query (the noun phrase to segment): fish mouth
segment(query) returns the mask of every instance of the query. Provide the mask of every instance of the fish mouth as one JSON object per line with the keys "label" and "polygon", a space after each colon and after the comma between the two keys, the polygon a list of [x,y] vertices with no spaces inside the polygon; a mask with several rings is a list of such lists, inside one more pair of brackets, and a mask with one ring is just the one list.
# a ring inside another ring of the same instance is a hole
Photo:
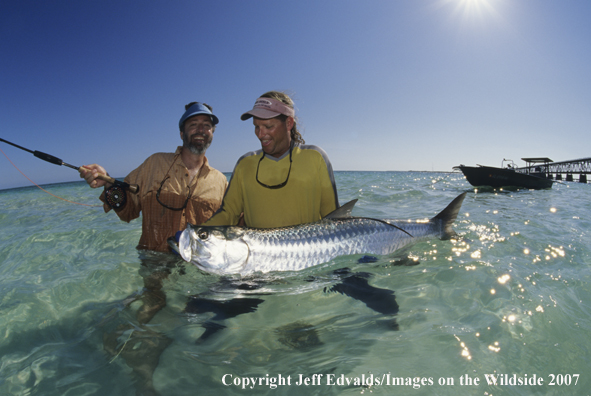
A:
{"label": "fish mouth", "polygon": [[190,262],[192,257],[191,243],[191,239],[190,234],[188,230],[184,230],[181,234],[178,245],[179,247],[179,252],[181,256],[185,261]]}

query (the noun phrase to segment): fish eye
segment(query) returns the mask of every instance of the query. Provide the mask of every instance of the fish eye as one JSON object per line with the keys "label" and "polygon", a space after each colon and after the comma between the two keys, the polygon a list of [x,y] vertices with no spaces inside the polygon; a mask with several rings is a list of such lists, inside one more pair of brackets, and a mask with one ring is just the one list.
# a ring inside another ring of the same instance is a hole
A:
{"label": "fish eye", "polygon": [[207,231],[203,230],[202,230],[198,232],[198,237],[202,240],[206,240],[208,238],[209,234]]}

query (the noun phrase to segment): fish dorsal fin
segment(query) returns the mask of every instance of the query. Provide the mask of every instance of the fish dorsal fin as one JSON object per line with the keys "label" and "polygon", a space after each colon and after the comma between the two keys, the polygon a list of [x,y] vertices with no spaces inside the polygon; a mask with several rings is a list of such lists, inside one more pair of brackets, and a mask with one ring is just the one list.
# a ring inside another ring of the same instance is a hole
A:
{"label": "fish dorsal fin", "polygon": [[351,213],[354,206],[358,200],[354,199],[341,206],[335,210],[324,217],[324,219],[329,219],[348,218],[352,217]]}

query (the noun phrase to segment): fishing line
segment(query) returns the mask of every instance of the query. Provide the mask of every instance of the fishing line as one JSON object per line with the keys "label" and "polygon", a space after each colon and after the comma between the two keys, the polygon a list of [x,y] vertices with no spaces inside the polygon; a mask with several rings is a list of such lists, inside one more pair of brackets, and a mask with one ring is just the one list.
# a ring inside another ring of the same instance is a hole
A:
{"label": "fishing line", "polygon": [[84,206],[95,207],[99,207],[103,205],[94,205],[81,203],[68,200],[64,198],[58,196],[44,189],[36,183],[33,181],[16,166],[1,148],[0,149],[0,150],[12,165],[27,179],[33,184],[40,189],[46,193],[61,200],[71,203]]}

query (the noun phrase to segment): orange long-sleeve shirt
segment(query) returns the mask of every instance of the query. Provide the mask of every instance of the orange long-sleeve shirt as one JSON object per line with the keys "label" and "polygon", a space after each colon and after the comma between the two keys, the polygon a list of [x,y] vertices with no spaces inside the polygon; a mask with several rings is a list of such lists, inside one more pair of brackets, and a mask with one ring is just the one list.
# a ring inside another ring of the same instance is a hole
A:
{"label": "orange long-sleeve shirt", "polygon": [[[220,207],[227,184],[227,178],[219,171],[209,166],[206,158],[197,176],[189,181],[189,173],[180,156],[181,147],[178,147],[175,153],[157,153],[151,156],[141,165],[125,178],[126,183],[139,185],[139,192],[135,194],[127,191],[127,202],[125,206],[116,212],[120,219],[129,222],[142,214],[142,234],[137,248],[166,252],[170,250],[167,243],[167,238],[186,227],[187,223],[196,224],[201,224],[211,217]],[[159,200],[165,205],[174,208],[182,208],[189,194],[191,195],[185,208],[181,210],[172,210],[163,206],[155,197],[160,188]],[[106,204],[103,192],[100,198],[104,203],[104,209],[107,213],[111,208]]]}

